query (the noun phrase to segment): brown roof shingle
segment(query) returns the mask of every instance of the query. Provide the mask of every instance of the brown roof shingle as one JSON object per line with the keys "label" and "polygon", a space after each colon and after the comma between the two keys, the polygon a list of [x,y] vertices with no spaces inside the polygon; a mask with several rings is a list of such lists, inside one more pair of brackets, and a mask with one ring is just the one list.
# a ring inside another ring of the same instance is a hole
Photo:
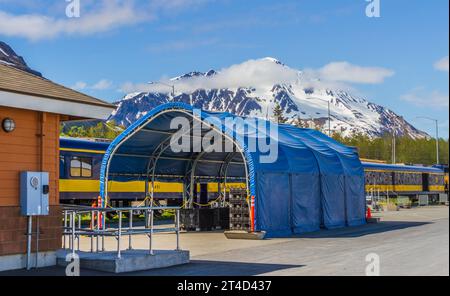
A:
{"label": "brown roof shingle", "polygon": [[60,85],[53,82],[7,65],[0,64],[0,90],[36,96],[46,97],[51,99],[68,101],[106,107],[117,108],[111,104]]}

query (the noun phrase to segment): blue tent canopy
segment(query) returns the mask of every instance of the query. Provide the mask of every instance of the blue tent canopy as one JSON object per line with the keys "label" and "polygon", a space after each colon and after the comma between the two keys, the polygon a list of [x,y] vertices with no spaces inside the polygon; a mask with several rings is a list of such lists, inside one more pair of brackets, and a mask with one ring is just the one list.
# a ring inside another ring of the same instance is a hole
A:
{"label": "blue tent canopy", "polygon": [[[144,180],[151,185],[153,181],[185,182],[186,194],[189,195],[189,184],[195,178],[222,182],[226,178],[242,179],[246,184],[252,207],[252,224],[256,231],[264,230],[270,235],[287,235],[318,230],[321,225],[331,228],[360,225],[365,223],[364,171],[356,149],[345,146],[317,131],[282,124],[274,125],[262,119],[244,119],[228,113],[207,112],[203,111],[196,113],[192,107],[183,103],[170,103],[159,106],[138,120],[120,135],[109,147],[104,157],[101,172],[101,197],[106,200],[108,192],[108,180],[124,181],[135,180]],[[234,147],[234,152],[210,152],[199,149],[191,142],[189,152],[173,151],[171,144],[178,132],[177,142],[184,136],[194,139],[196,135],[194,131],[196,124],[202,124],[199,135],[203,138],[211,131],[219,132],[225,143]],[[175,118],[183,118],[191,123],[191,128],[182,133],[172,125]],[[270,157],[273,150],[265,151],[255,148],[255,143],[265,143],[270,149],[275,147],[277,157],[269,161],[261,161]]]}

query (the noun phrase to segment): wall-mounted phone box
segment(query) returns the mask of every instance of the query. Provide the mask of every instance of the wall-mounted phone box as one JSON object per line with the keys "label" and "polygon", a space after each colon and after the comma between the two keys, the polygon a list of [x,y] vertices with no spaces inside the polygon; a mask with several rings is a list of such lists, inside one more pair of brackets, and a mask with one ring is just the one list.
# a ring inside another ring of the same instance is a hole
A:
{"label": "wall-mounted phone box", "polygon": [[49,214],[49,173],[45,172],[22,172],[20,175],[20,197],[21,211],[22,215],[27,216],[44,216]]}

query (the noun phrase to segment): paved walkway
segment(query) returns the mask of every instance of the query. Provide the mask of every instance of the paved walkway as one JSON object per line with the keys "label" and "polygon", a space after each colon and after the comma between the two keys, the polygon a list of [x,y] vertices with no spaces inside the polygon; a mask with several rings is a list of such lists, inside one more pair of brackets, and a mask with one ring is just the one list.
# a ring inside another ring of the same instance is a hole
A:
{"label": "paved walkway", "polygon": [[[384,222],[360,227],[329,231],[324,231],[296,237],[274,239],[259,241],[227,240],[221,232],[207,233],[186,233],[181,236],[182,247],[191,251],[191,263],[183,266],[133,273],[126,275],[364,275],[367,264],[366,257],[369,253],[376,253],[380,259],[380,275],[449,275],[449,207],[426,207],[395,212],[381,213]],[[0,273],[0,275],[64,275],[64,268],[53,267],[30,272],[20,271]],[[155,248],[168,249],[175,247],[175,236],[171,234],[158,234],[155,240]],[[148,240],[144,237],[136,237],[133,244],[134,248],[147,248]],[[116,245],[112,238],[106,241],[107,249],[112,250]],[[105,275],[99,272],[83,270],[81,275]],[[91,243],[86,238],[82,243],[82,249],[88,249]],[[123,246],[127,246],[127,238],[124,238]]]}

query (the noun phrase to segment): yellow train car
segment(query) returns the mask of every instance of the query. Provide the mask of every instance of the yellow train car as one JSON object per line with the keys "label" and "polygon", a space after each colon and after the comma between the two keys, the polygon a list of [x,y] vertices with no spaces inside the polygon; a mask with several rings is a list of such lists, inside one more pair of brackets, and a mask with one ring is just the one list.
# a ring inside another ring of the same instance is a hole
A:
{"label": "yellow train car", "polygon": [[[60,199],[62,203],[89,204],[96,200],[100,189],[99,175],[102,158],[110,143],[60,138],[60,178],[59,183]],[[390,165],[380,162],[363,162],[365,173],[365,187],[367,193],[375,192],[381,195],[392,194],[411,196],[422,194],[434,196],[448,191],[448,168],[440,167],[430,167],[395,165]],[[109,197],[112,203],[121,206],[126,206],[135,201],[140,201],[144,200],[145,182],[141,181],[121,182],[109,181]],[[169,204],[180,204],[184,186],[180,183],[155,182],[155,200],[167,200]],[[207,192],[209,200],[216,199],[219,195],[219,186],[216,182],[196,186],[197,193]],[[246,188],[244,183],[227,183],[226,190],[230,188]],[[226,187],[221,183],[222,188]]]}
{"label": "yellow train car", "polygon": [[448,170],[441,166],[437,167],[412,166],[406,165],[394,165],[375,163],[371,163],[363,162],[365,173],[365,180],[366,192],[371,193],[375,192],[383,195],[390,194],[406,196],[419,195],[436,195],[448,192]]}

